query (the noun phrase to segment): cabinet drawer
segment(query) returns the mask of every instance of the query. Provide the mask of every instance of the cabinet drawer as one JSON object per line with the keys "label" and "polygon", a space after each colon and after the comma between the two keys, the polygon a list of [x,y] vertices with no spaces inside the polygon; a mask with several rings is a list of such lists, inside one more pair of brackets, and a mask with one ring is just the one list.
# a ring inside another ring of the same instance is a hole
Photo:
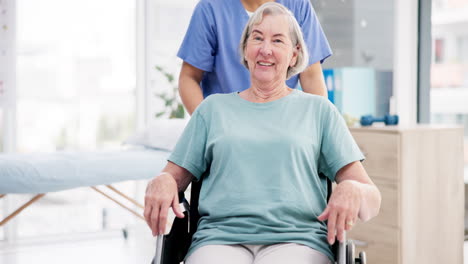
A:
{"label": "cabinet drawer", "polygon": [[390,133],[380,133],[361,131],[352,131],[352,134],[358,145],[366,158],[363,164],[367,172],[371,178],[380,178],[389,180],[393,182],[398,179],[398,169],[399,135]]}
{"label": "cabinet drawer", "polygon": [[347,237],[349,239],[355,241],[357,255],[360,251],[365,251],[367,255],[367,259],[368,263],[389,264],[394,264],[399,263],[400,256],[399,239],[399,229],[395,228],[381,226],[371,222],[361,223],[355,227],[352,231],[348,232]]}
{"label": "cabinet drawer", "polygon": [[381,243],[392,246],[397,246],[399,242],[400,233],[400,229],[392,227],[384,226],[374,222],[372,220],[365,223],[359,222],[352,230],[347,233],[348,239],[358,240],[364,242],[368,246]]}
{"label": "cabinet drawer", "polygon": [[362,251],[366,252],[367,259],[367,263],[386,264],[395,264],[400,263],[399,258],[400,260],[398,249],[396,245],[391,245],[383,243],[377,243],[369,244],[365,246],[360,246],[359,241],[355,241],[356,246],[356,250],[355,252],[356,256]]}

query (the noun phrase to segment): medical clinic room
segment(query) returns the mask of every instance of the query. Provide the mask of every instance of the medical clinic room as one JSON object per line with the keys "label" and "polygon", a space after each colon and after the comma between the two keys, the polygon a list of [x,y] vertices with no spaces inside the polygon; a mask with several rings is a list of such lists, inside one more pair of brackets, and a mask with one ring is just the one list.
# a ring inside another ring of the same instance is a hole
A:
{"label": "medical clinic room", "polygon": [[0,264],[95,264],[414,264],[468,264],[468,221],[466,199],[468,188],[468,0],[116,0],[0,0]]}

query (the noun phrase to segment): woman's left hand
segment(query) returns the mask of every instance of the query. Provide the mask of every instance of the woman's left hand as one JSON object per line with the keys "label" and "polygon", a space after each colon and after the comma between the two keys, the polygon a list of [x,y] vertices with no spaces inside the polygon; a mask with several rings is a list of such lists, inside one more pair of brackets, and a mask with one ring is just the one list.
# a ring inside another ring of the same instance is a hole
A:
{"label": "woman's left hand", "polygon": [[335,241],[335,237],[337,237],[339,241],[344,242],[344,231],[350,230],[358,218],[359,211],[361,206],[361,189],[360,187],[361,183],[353,180],[345,180],[338,184],[333,191],[327,206],[320,216],[318,216],[318,220],[323,221],[328,220],[328,241],[331,246]]}

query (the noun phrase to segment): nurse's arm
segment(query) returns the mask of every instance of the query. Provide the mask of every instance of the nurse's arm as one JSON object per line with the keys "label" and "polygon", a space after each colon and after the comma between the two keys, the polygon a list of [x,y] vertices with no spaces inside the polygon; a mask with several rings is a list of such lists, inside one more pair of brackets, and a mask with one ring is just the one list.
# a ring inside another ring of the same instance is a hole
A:
{"label": "nurse's arm", "polygon": [[203,100],[203,95],[200,83],[202,79],[204,71],[193,66],[186,62],[183,63],[179,77],[179,92],[182,102],[190,115],[194,112],[196,108]]}
{"label": "nurse's arm", "polygon": [[323,75],[321,64],[320,61],[309,66],[299,75],[300,81],[301,86],[304,92],[319,95],[328,98],[327,91]]}

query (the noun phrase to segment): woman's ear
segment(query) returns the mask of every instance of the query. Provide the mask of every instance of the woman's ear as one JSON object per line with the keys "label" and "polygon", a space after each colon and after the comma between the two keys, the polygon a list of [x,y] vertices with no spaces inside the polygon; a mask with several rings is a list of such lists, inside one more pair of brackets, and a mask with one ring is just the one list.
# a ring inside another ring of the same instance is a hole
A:
{"label": "woman's ear", "polygon": [[292,57],[289,65],[290,67],[294,67],[295,66],[297,62],[298,56],[300,50],[300,46],[298,45],[295,46],[297,47],[293,48],[293,55]]}

